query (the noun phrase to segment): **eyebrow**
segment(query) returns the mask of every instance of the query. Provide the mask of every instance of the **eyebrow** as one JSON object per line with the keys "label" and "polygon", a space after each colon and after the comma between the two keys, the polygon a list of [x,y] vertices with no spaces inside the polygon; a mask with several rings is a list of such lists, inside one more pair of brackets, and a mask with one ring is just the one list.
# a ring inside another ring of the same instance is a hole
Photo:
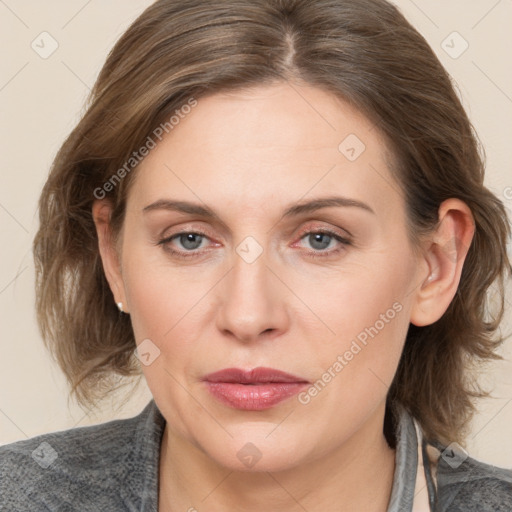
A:
{"label": "eyebrow", "polygon": [[[283,218],[288,217],[292,217],[329,207],[353,207],[362,209],[371,213],[376,214],[370,206],[363,202],[353,199],[337,196],[331,196],[297,203],[288,207],[283,214]],[[180,201],[168,199],[160,199],[143,208],[143,213],[156,210],[166,210],[201,216],[207,218],[218,218],[215,212],[208,207],[199,204],[186,201]]]}

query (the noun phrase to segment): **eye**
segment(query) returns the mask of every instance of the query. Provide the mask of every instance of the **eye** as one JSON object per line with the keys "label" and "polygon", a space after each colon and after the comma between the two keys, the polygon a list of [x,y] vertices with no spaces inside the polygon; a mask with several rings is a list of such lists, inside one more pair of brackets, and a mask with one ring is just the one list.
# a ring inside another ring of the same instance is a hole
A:
{"label": "eye", "polygon": [[[164,238],[158,241],[158,244],[163,246],[166,251],[174,255],[181,257],[193,257],[198,255],[199,253],[196,249],[200,249],[203,241],[208,238],[205,233],[192,231],[184,231],[172,235],[172,236]],[[173,248],[173,241],[178,245],[178,249]],[[184,250],[180,250],[180,245]]]}
{"label": "eye", "polygon": [[305,240],[309,243],[313,250],[311,251],[307,251],[307,254],[312,257],[325,257],[334,255],[344,250],[347,246],[351,244],[350,240],[334,231],[325,229],[321,230],[308,231],[302,234],[300,240]]}

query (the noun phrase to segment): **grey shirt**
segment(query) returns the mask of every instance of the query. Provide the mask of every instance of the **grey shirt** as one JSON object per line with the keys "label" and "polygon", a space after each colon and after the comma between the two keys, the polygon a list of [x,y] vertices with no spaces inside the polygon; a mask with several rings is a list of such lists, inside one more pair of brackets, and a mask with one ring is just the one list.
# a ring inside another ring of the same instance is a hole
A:
{"label": "grey shirt", "polygon": [[[65,512],[78,511],[121,512],[158,512],[158,478],[160,446],[165,424],[165,420],[152,399],[141,413],[133,418],[46,434],[0,447],[0,511],[19,512]],[[411,512],[413,503],[418,462],[418,439],[423,451],[424,469],[428,489],[430,510],[437,512],[512,512],[512,471],[485,464],[470,457],[457,459],[457,454],[438,443],[434,443],[442,456],[437,460],[435,477],[429,459],[426,455],[427,443],[417,436],[414,419],[401,408],[396,433],[396,464],[390,504],[387,512]]]}

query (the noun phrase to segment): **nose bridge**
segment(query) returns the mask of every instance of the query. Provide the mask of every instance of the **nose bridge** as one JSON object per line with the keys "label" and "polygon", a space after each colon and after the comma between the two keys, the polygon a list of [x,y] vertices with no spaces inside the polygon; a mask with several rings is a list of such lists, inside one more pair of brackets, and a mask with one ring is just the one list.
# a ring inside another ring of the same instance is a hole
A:
{"label": "nose bridge", "polygon": [[233,257],[233,267],[226,277],[222,293],[218,318],[218,327],[224,332],[228,331],[241,340],[252,340],[262,333],[269,330],[282,330],[286,316],[278,281],[269,266],[268,252],[253,236],[248,236],[237,245]]}

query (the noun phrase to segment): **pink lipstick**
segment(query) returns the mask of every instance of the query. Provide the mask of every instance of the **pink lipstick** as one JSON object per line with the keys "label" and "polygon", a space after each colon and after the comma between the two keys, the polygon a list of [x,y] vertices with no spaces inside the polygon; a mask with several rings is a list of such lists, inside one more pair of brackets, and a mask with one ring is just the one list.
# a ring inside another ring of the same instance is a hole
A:
{"label": "pink lipstick", "polygon": [[256,411],[268,409],[298,393],[310,384],[307,380],[272,368],[259,367],[252,370],[244,370],[236,368],[228,368],[208,375],[203,379],[210,393],[224,404],[237,409]]}

